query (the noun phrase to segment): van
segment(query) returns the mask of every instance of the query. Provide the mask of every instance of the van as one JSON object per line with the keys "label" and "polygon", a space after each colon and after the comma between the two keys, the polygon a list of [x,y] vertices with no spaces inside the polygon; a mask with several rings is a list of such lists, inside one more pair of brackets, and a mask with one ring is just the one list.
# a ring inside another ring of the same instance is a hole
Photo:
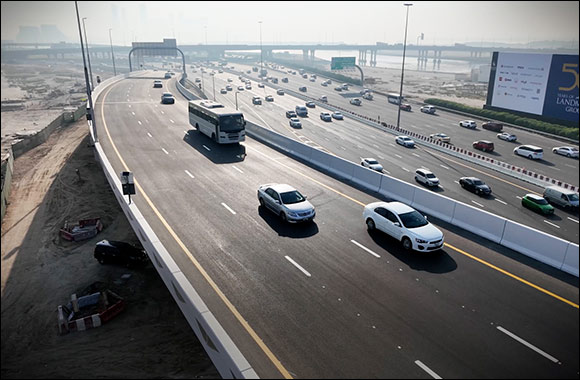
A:
{"label": "van", "polygon": [[521,145],[515,148],[514,148],[513,152],[518,155],[523,156],[529,159],[542,159],[543,157],[543,149],[540,147],[535,146],[531,145]]}
{"label": "van", "polygon": [[295,111],[298,116],[304,116],[302,117],[308,116],[308,111],[306,107],[306,106],[297,105],[295,108]]}
{"label": "van", "polygon": [[482,124],[482,128],[496,132],[501,132],[503,128],[503,124],[495,122],[486,122]]}
{"label": "van", "polygon": [[549,203],[554,204],[560,206],[564,208],[579,208],[579,198],[577,193],[571,190],[566,189],[556,186],[548,186],[544,191],[543,196]]}

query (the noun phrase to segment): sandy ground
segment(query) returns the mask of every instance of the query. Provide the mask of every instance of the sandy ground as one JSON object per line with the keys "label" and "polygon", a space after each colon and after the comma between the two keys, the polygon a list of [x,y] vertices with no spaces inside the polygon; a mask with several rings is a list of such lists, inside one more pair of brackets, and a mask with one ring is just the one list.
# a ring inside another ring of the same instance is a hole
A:
{"label": "sandy ground", "polygon": [[[100,265],[93,257],[94,244],[101,239],[122,240],[134,243],[138,241],[114,197],[88,143],[86,121],[82,120],[54,132],[48,141],[16,159],[9,209],[2,223],[1,272],[1,378],[219,378],[219,375],[151,263],[141,270],[130,270],[121,267]],[[57,327],[57,306],[68,302],[73,292],[80,296],[90,288],[109,288],[126,299],[127,307],[120,315],[99,328],[60,336]],[[76,243],[59,239],[58,231],[65,221],[99,216],[106,228],[92,239]],[[131,275],[127,280],[120,279],[125,273]],[[74,170],[80,169],[80,180]]]}

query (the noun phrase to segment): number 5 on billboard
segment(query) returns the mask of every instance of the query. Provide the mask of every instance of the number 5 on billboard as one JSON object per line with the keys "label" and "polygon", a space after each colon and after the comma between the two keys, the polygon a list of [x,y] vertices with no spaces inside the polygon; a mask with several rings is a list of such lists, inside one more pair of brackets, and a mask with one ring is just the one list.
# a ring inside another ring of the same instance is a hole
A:
{"label": "number 5 on billboard", "polygon": [[574,89],[575,87],[579,87],[579,76],[578,71],[577,69],[578,65],[573,63],[565,63],[562,68],[562,72],[568,72],[575,76],[575,81],[572,86],[568,87],[559,87],[559,90],[564,91],[570,91]]}

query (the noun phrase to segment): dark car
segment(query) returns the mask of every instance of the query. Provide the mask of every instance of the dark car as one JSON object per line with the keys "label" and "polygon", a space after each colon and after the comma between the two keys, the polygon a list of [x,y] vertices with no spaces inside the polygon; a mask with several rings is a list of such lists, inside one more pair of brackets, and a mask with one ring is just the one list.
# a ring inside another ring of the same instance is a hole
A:
{"label": "dark car", "polygon": [[479,140],[474,142],[473,143],[473,148],[484,151],[485,152],[492,152],[494,149],[494,143],[486,140]]}
{"label": "dark car", "polygon": [[299,91],[303,92],[307,92],[307,88],[304,86],[303,86],[299,88]]}
{"label": "dark car", "polygon": [[141,266],[147,263],[148,257],[144,250],[128,243],[124,242],[116,241],[102,240],[95,245],[94,256],[101,264],[119,264],[128,267],[137,266]]}
{"label": "dark car", "polygon": [[409,111],[409,113],[412,109],[411,105],[407,103],[404,103],[400,105],[400,109],[405,111]]}
{"label": "dark car", "polygon": [[313,101],[309,101],[305,103],[306,106],[310,108],[315,108],[316,106],[316,105]]}
{"label": "dark car", "polygon": [[286,117],[289,118],[293,118],[297,117],[296,112],[291,110],[287,111],[286,112]]}
{"label": "dark car", "polygon": [[478,195],[490,195],[492,191],[490,187],[481,180],[475,177],[463,177],[458,181],[461,187],[474,193]]}
{"label": "dark car", "polygon": [[485,129],[497,132],[501,132],[503,128],[503,124],[495,122],[491,122],[489,121],[482,124],[482,128]]}

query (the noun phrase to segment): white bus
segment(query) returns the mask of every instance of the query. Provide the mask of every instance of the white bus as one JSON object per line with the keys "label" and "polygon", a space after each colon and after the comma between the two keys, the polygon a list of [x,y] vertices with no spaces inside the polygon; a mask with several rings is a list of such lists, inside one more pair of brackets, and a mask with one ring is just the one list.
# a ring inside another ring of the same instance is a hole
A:
{"label": "white bus", "polygon": [[242,112],[235,109],[210,100],[191,100],[188,106],[189,120],[190,124],[202,133],[213,139],[216,142],[220,144],[238,143],[245,140],[245,127],[246,123]]}
{"label": "white bus", "polygon": [[387,94],[387,99],[389,103],[396,104],[402,104],[402,103],[404,100],[404,96],[399,96],[399,94],[395,93],[391,93]]}

